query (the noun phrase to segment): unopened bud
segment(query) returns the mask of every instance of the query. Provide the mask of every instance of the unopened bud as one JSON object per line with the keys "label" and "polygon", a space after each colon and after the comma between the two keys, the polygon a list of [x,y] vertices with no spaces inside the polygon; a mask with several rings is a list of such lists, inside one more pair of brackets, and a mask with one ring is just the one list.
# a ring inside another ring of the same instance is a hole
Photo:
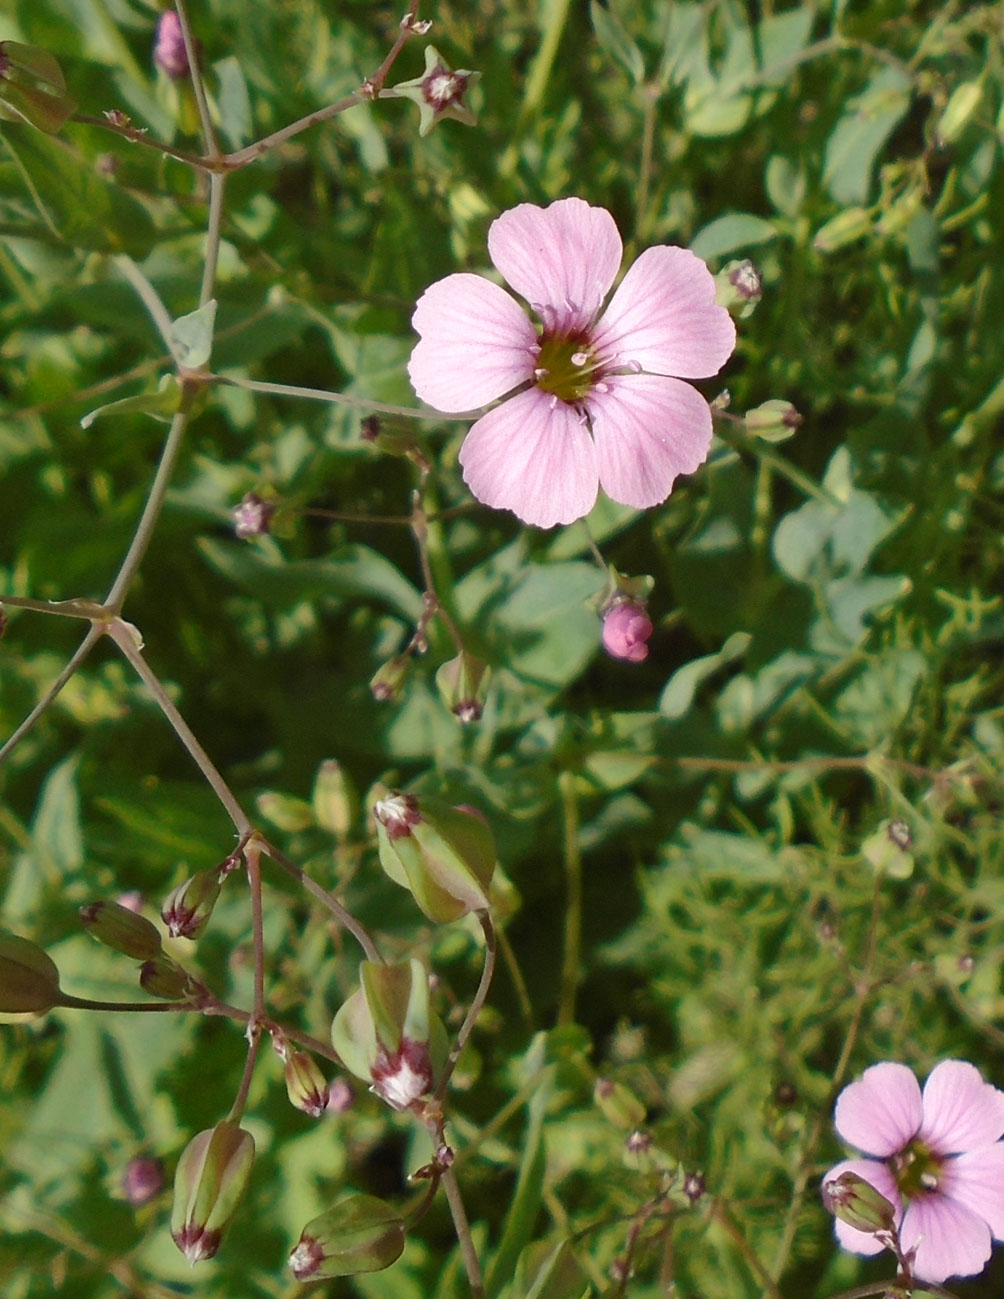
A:
{"label": "unopened bud", "polygon": [[746,413],[744,420],[746,431],[766,442],[777,443],[790,438],[802,424],[803,418],[791,402],[780,399],[772,399]]}
{"label": "unopened bud", "polygon": [[36,944],[21,937],[0,931],[0,1015],[42,1014],[58,1004],[61,999],[58,970],[51,958]]}
{"label": "unopened bud", "polygon": [[702,1198],[706,1190],[706,1181],[702,1174],[695,1172],[684,1175],[682,1185],[682,1193],[692,1205]]}
{"label": "unopened bud", "polygon": [[175,888],[164,903],[161,915],[172,937],[182,937],[193,940],[203,932],[208,924],[220,892],[221,885],[217,871],[198,873]]}
{"label": "unopened bud", "polygon": [[956,141],[974,116],[983,98],[983,80],[981,78],[963,83],[957,86],[949,98],[936,129],[936,140],[939,146],[946,146]]}
{"label": "unopened bud", "polygon": [[717,305],[723,306],[738,319],[745,319],[753,313],[763,294],[762,276],[752,261],[745,259],[730,262],[715,275]]}
{"label": "unopened bud", "polygon": [[76,109],[76,102],[66,93],[66,83],[58,63],[47,51],[13,41],[0,41],[0,120],[22,121],[49,134],[58,132]]}
{"label": "unopened bud", "polygon": [[625,1130],[636,1129],[644,1122],[646,1111],[644,1106],[630,1090],[621,1083],[601,1078],[596,1084],[594,1090],[594,1100],[606,1119],[617,1127]]}
{"label": "unopened bud", "polygon": [[648,641],[654,628],[643,606],[630,600],[617,600],[608,607],[603,617],[602,643],[604,648],[611,657],[634,663],[640,663],[648,657]]}
{"label": "unopened bud", "polygon": [[382,1270],[396,1261],[404,1250],[405,1228],[402,1217],[388,1205],[373,1196],[358,1194],[345,1199],[307,1225],[290,1257],[290,1266],[299,1281],[310,1281]]}
{"label": "unopened bud", "polygon": [[862,854],[877,873],[891,879],[906,880],[912,875],[915,863],[911,849],[913,841],[909,826],[901,819],[882,822],[873,834],[864,841],[861,848]]}
{"label": "unopened bud", "polygon": [[376,802],[373,812],[377,826],[380,862],[390,879],[411,891],[418,905],[430,920],[441,922],[452,921],[469,912],[489,909],[489,888],[496,863],[494,841],[488,824],[478,815],[429,796],[392,793]]}
{"label": "unopened bud", "polygon": [[235,534],[240,539],[249,539],[269,534],[272,520],[276,512],[276,505],[253,492],[248,492],[232,511]]}
{"label": "unopened bud", "polygon": [[436,673],[436,685],[446,705],[463,724],[480,719],[487,690],[490,670],[487,664],[462,649],[456,657],[442,664]]}
{"label": "unopened bud", "polygon": [[255,1150],[253,1137],[233,1122],[223,1120],[213,1128],[199,1133],[189,1143],[180,1157],[175,1180],[171,1232],[175,1243],[191,1264],[214,1257],[219,1247],[223,1232],[235,1213],[249,1181]]}
{"label": "unopened bud", "polygon": [[180,18],[175,10],[168,10],[161,15],[157,25],[153,55],[154,62],[172,81],[181,81],[189,75],[189,63]]}
{"label": "unopened bud", "polygon": [[103,945],[138,960],[149,960],[159,955],[162,949],[161,935],[150,921],[120,903],[107,901],[98,901],[80,908],[81,919],[88,932]]}
{"label": "unopened bud", "polygon": [[395,1109],[404,1111],[433,1091],[436,1074],[446,1055],[446,1034],[440,1020],[430,1012],[428,974],[418,959],[392,964],[363,962],[361,966],[361,987],[339,1009],[332,1024],[332,1042],[343,1063],[352,1073],[371,1082],[371,1090]]}
{"label": "unopened bud", "polygon": [[133,1208],[141,1207],[157,1197],[164,1187],[164,1173],[163,1162],[157,1158],[145,1156],[136,1158],[130,1161],[123,1176],[122,1189],[126,1199]]}
{"label": "unopened bud", "polygon": [[297,1108],[311,1117],[320,1117],[326,1110],[329,1099],[329,1090],[327,1082],[313,1057],[303,1052],[293,1051],[287,1055],[284,1066],[285,1081],[290,1102]]}
{"label": "unopened bud", "polygon": [[334,758],[321,763],[316,775],[312,797],[313,813],[318,825],[341,841],[348,837],[355,821],[357,809],[357,797],[346,775],[344,768]]}
{"label": "unopened bud", "polygon": [[816,234],[813,240],[813,246],[817,252],[825,254],[835,251],[864,237],[870,233],[873,225],[872,216],[868,209],[861,207],[852,207],[844,210],[823,225]]}
{"label": "unopened bud", "polygon": [[480,78],[480,73],[468,70],[451,70],[432,45],[425,49],[425,72],[421,77],[392,87],[395,96],[409,98],[418,106],[420,114],[419,134],[424,137],[439,120],[450,118],[472,126],[477,117],[466,101],[466,96]]}
{"label": "unopened bud", "polygon": [[856,1173],[848,1170],[831,1180],[823,1180],[822,1195],[826,1209],[837,1218],[859,1231],[870,1234],[891,1230],[895,1223],[896,1212],[893,1205],[873,1185]]}
{"label": "unopened bud", "polygon": [[371,679],[370,684],[371,693],[376,700],[382,702],[396,701],[400,699],[403,687],[409,673],[411,665],[410,657],[405,655],[396,655],[381,666]]}
{"label": "unopened bud", "polygon": [[142,989],[152,996],[171,1001],[183,1000],[191,992],[191,981],[188,975],[168,957],[163,954],[144,963],[140,969],[139,982]]}

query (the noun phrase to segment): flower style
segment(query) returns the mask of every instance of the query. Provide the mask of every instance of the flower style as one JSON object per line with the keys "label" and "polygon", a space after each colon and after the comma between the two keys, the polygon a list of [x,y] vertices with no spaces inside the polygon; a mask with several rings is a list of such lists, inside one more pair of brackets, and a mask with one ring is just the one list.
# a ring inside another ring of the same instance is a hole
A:
{"label": "flower style", "polygon": [[[990,1255],[992,1238],[1004,1239],[1004,1142],[1004,1092],[986,1083],[973,1064],[949,1059],[934,1067],[922,1092],[912,1071],[898,1063],[881,1063],[866,1069],[861,1079],[845,1088],[837,1100],[834,1119],[839,1136],[869,1156],[842,1162],[825,1174],[824,1187],[847,1171],[862,1177],[893,1205],[903,1254],[914,1252],[913,1274],[919,1280],[941,1283],[949,1277],[980,1273]],[[835,1228],[840,1245],[853,1252],[876,1255],[889,1242],[881,1236],[862,1232],[837,1219]]]}
{"label": "flower style", "polygon": [[494,282],[470,273],[452,274],[430,286],[420,298],[411,322],[420,336],[408,368],[418,398],[445,413],[465,413],[504,396],[508,398],[474,423],[459,453],[465,479],[473,494],[486,505],[511,510],[526,523],[546,527],[573,522],[591,510],[600,486],[614,500],[641,510],[665,501],[678,474],[692,472],[706,459],[713,431],[708,402],[685,380],[711,377],[721,369],[735,346],[735,329],[727,310],[715,304],[715,282],[704,263],[688,249],[663,245],[646,249],[628,271],[602,314],[601,308],[620,266],[623,245],[610,212],[570,197],[543,208],[523,203],[494,220],[487,236],[490,258],[512,289],[530,304],[542,321],[539,335],[516,300]]}

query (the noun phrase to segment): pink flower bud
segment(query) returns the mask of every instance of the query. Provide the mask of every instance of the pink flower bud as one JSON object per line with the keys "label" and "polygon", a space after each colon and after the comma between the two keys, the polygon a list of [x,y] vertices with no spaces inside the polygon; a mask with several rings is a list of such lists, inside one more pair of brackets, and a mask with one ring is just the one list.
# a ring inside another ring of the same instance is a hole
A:
{"label": "pink flower bud", "polygon": [[173,81],[183,80],[189,74],[189,64],[179,15],[172,9],[162,14],[158,22],[155,39],[153,58],[156,65]]}
{"label": "pink flower bud", "polygon": [[248,492],[232,511],[235,533],[238,538],[244,540],[269,534],[272,520],[276,512],[276,505],[253,492]]}
{"label": "pink flower bud", "polygon": [[148,1156],[134,1158],[129,1162],[123,1177],[122,1188],[126,1199],[133,1208],[141,1207],[157,1197],[164,1187],[164,1172],[163,1163],[160,1159]]}
{"label": "pink flower bud", "polygon": [[648,655],[647,642],[653,631],[653,626],[643,607],[627,600],[613,605],[605,615],[602,636],[602,642],[605,649],[612,657],[636,663],[644,661]]}

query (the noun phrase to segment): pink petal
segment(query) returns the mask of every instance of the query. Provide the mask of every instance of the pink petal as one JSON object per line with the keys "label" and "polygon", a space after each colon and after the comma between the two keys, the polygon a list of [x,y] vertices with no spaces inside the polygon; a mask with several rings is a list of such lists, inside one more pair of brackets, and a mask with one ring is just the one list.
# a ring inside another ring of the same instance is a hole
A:
{"label": "pink petal", "polygon": [[548,332],[569,333],[585,329],[592,323],[618,272],[622,254],[622,243],[613,218],[604,208],[593,207],[579,198],[565,198],[543,208],[524,203],[500,215],[489,228],[488,245],[492,261],[513,289],[538,311]]}
{"label": "pink petal", "polygon": [[940,1155],[992,1144],[1004,1133],[1004,1093],[984,1081],[976,1066],[963,1061],[947,1060],[938,1064],[930,1074],[923,1090],[923,1123],[918,1136]]}
{"label": "pink petal", "polygon": [[[871,1184],[882,1195],[892,1203],[897,1212],[897,1218],[902,1216],[902,1200],[892,1173],[884,1163],[868,1159],[845,1160],[828,1170],[823,1179],[823,1185],[835,1179],[845,1172],[853,1172]],[[888,1247],[873,1234],[862,1232],[835,1218],[834,1227],[840,1245],[850,1252],[866,1255],[874,1255]]]}
{"label": "pink petal", "polygon": [[923,1117],[920,1088],[912,1071],[902,1064],[886,1062],[875,1065],[865,1070],[861,1079],[842,1090],[836,1104],[834,1118],[836,1129],[843,1140],[869,1154],[882,1158],[901,1151],[917,1133]]}
{"label": "pink petal", "polygon": [[417,396],[434,408],[451,414],[473,410],[497,398],[532,377],[539,345],[532,325],[516,301],[499,286],[482,277],[466,273],[453,274],[431,285],[418,301],[411,323],[421,337],[412,354],[407,368]]}
{"label": "pink petal", "polygon": [[943,1195],[935,1193],[916,1197],[907,1206],[900,1232],[901,1243],[905,1252],[917,1245],[914,1272],[917,1279],[941,1283],[951,1276],[968,1276],[981,1272],[990,1255],[992,1246],[989,1226],[966,1207]]}
{"label": "pink petal", "polygon": [[459,457],[466,482],[477,499],[493,507],[511,510],[524,522],[544,528],[570,523],[586,515],[595,503],[598,487],[595,448],[587,430],[574,408],[536,389],[530,389],[513,397],[475,422],[464,442]]}
{"label": "pink petal", "polygon": [[643,252],[628,271],[593,333],[592,342],[610,365],[639,367],[647,372],[686,378],[705,378],[717,374],[735,348],[736,329],[726,309],[715,304],[715,281],[704,262],[687,249],[658,245]]}
{"label": "pink petal", "polygon": [[601,486],[613,500],[640,509],[655,505],[666,499],[678,474],[693,472],[707,457],[712,435],[712,418],[707,402],[695,389],[678,380],[656,375],[624,375],[604,379],[605,391],[594,389],[588,400]]}
{"label": "pink petal", "polygon": [[945,1163],[940,1175],[939,1187],[944,1194],[956,1201],[987,1222],[994,1237],[1004,1241],[1004,1142],[961,1154]]}

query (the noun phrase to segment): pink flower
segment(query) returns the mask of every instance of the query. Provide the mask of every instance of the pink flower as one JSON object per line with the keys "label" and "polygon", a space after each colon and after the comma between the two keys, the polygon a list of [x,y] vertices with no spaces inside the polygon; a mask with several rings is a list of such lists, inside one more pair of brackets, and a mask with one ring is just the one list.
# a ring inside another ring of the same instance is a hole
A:
{"label": "pink flower", "polygon": [[649,653],[647,642],[654,629],[643,607],[630,601],[622,601],[612,605],[604,617],[602,640],[604,648],[612,657],[633,662],[643,662]]}
{"label": "pink flower", "polygon": [[[991,1253],[992,1238],[1004,1240],[1004,1142],[1004,1092],[985,1082],[973,1064],[950,1059],[935,1066],[922,1092],[912,1071],[898,1063],[878,1063],[842,1091],[835,1107],[835,1125],[841,1137],[870,1157],[845,1161],[827,1172],[823,1185],[849,1170],[864,1179],[894,1206],[902,1250],[907,1254],[915,1250],[914,1277],[939,1284],[950,1276],[972,1276],[982,1270]],[[876,1255],[884,1246],[883,1240],[836,1220],[835,1228],[840,1245],[853,1252]]]}
{"label": "pink flower", "polygon": [[153,55],[154,61],[172,81],[180,81],[188,75],[189,69],[187,53],[180,19],[176,11],[168,10],[161,15],[157,25]]}
{"label": "pink flower", "polygon": [[539,335],[517,302],[493,281],[468,273],[453,274],[431,285],[418,301],[412,324],[420,336],[408,366],[413,386],[420,399],[446,413],[462,413],[507,396],[472,426],[459,455],[465,479],[476,498],[542,528],[575,521],[591,510],[600,485],[613,500],[641,509],[665,500],[677,475],[694,471],[707,457],[713,424],[707,401],[684,380],[716,375],[735,347],[735,329],[727,310],[715,305],[715,283],[705,264],[689,250],[662,245],[645,250],[629,270],[602,315],[600,311],[620,266],[623,246],[611,213],[571,197],[542,208],[524,203],[500,215],[489,229],[488,248],[495,267],[541,318]]}

